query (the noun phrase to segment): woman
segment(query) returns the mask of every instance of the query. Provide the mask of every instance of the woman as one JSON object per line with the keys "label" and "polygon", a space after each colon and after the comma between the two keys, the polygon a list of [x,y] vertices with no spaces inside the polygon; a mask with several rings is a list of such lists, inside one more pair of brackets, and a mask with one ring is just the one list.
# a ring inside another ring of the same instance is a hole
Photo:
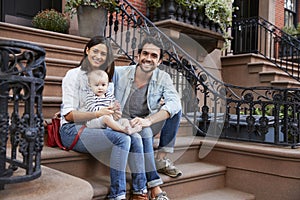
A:
{"label": "woman", "polygon": [[[99,69],[106,71],[109,76],[109,80],[111,81],[114,71],[113,53],[109,43],[103,36],[95,36],[87,43],[84,49],[84,56],[77,68],[69,70],[63,79],[62,86],[62,102],[61,111],[62,119],[60,132],[63,145],[67,147],[71,145],[79,129],[86,121],[94,119],[107,114],[113,115],[116,119],[120,118],[121,114],[118,107],[107,107],[94,112],[88,112],[84,111],[85,102],[85,98],[89,88],[87,80],[87,73]],[[133,163],[129,163],[131,168],[133,169],[132,178],[133,199],[147,199],[145,197],[147,192],[144,162],[142,156],[132,156],[128,155],[130,151],[143,155],[143,150],[142,139],[138,134],[128,135],[108,129],[99,129],[85,128],[73,150],[80,152],[89,153],[97,157],[101,154],[110,152],[110,175],[111,181],[109,199],[116,199],[114,200],[126,199],[126,180],[125,176],[126,164],[129,156]],[[112,83],[109,89],[113,90]]]}

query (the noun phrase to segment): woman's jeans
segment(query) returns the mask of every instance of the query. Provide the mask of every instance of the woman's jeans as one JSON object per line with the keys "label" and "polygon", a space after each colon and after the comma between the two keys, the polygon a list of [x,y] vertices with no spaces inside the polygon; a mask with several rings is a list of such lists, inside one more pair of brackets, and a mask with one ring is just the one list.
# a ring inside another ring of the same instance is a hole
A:
{"label": "woman's jeans", "polygon": [[[128,157],[130,157],[130,162],[129,164],[139,172],[144,172],[144,166],[140,156],[133,158],[129,155],[129,151],[138,152],[141,156],[143,152],[143,146],[142,141],[140,137],[135,135],[135,137],[131,136],[108,129],[95,129],[85,128],[82,133],[77,143],[72,150],[85,153],[89,153],[102,162],[106,163],[110,168],[110,178],[111,182],[109,198],[114,200],[125,199],[126,189],[126,166]],[[73,141],[81,125],[76,125],[73,123],[62,124],[62,126],[60,129],[60,133],[63,145],[69,147]],[[134,186],[133,185],[134,192],[138,193],[142,193],[146,188],[146,179],[144,173],[138,173],[133,176],[133,180]],[[108,156],[108,161],[102,159]]]}

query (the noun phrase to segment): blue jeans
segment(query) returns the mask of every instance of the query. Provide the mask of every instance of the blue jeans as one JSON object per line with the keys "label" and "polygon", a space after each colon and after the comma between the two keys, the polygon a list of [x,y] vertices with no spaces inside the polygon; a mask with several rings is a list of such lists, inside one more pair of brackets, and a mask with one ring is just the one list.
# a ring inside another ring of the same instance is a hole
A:
{"label": "blue jeans", "polygon": [[168,153],[172,153],[174,152],[174,148],[176,137],[180,124],[181,116],[182,112],[180,111],[172,117],[167,119],[161,123],[155,124],[151,127],[155,135],[159,133],[160,129],[161,130],[159,143],[158,150],[159,151],[165,152]]}
{"label": "blue jeans", "polygon": [[141,135],[137,133],[131,135],[131,145],[130,152],[128,160],[128,162],[130,169],[132,177],[132,184],[133,194],[143,194],[147,193],[147,187],[146,185],[147,181],[145,171],[145,162],[144,155],[143,142],[141,138]]}
{"label": "blue jeans", "polygon": [[149,127],[145,128],[142,128],[144,129],[140,132],[138,133],[141,135],[143,143],[144,151],[145,166],[147,181],[147,186],[150,188],[160,185],[163,183],[162,179],[161,179],[156,170],[155,160],[154,156],[153,141],[153,133],[151,128]]}
{"label": "blue jeans", "polygon": [[[77,143],[74,147],[73,150],[78,152],[89,153],[95,157],[99,160],[103,161],[101,157],[110,152],[108,160],[108,166],[110,166],[110,179],[111,181],[109,199],[118,200],[125,199],[126,193],[126,167],[127,161],[129,154],[130,149],[139,152],[143,151],[142,145],[142,141],[140,137],[136,137],[132,141],[131,137],[123,133],[116,132],[109,129],[95,129],[85,128],[82,133]],[[63,145],[67,147],[71,145],[81,125],[76,125],[73,123],[66,123],[60,128],[60,132],[61,138]],[[146,179],[144,174],[142,174],[133,178],[142,179],[138,181],[134,180],[136,185],[134,189],[138,191],[143,191],[146,187]],[[137,168],[141,167],[140,171],[144,171],[143,164],[138,166],[134,166]],[[136,162],[137,164],[140,162]]]}

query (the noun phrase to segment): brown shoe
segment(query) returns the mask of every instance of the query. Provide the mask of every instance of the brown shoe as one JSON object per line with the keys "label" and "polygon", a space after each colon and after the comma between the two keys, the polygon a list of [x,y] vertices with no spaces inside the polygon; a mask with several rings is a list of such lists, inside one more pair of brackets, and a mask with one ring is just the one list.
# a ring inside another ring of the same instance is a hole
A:
{"label": "brown shoe", "polygon": [[178,168],[174,166],[170,159],[163,159],[159,160],[156,160],[155,162],[157,170],[160,173],[162,173],[169,176],[174,178],[178,177],[182,175],[182,173]]}
{"label": "brown shoe", "polygon": [[131,199],[134,200],[149,200],[148,197],[148,195],[146,194],[133,194]]}

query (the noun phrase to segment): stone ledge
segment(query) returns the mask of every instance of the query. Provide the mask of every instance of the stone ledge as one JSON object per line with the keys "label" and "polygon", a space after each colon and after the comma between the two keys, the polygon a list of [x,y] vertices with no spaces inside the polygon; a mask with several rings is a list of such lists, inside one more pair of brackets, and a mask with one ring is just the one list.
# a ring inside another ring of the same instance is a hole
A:
{"label": "stone ledge", "polygon": [[[224,200],[255,200],[255,196],[252,194],[247,193],[229,188],[222,188],[214,190],[204,192],[200,194],[193,194],[183,199],[187,200],[219,200],[221,196],[221,199]],[[179,200],[179,199],[175,198],[174,200]],[[180,198],[180,200],[181,200],[183,198]]]}
{"label": "stone ledge", "polygon": [[93,189],[91,185],[86,181],[81,179],[61,172],[44,166],[42,166],[42,173],[41,177],[32,181],[22,183],[10,184],[5,185],[5,189],[0,191],[0,195],[2,200],[22,200],[26,199],[37,200],[57,200],[62,199],[83,200],[87,200],[92,199],[93,195]]}

